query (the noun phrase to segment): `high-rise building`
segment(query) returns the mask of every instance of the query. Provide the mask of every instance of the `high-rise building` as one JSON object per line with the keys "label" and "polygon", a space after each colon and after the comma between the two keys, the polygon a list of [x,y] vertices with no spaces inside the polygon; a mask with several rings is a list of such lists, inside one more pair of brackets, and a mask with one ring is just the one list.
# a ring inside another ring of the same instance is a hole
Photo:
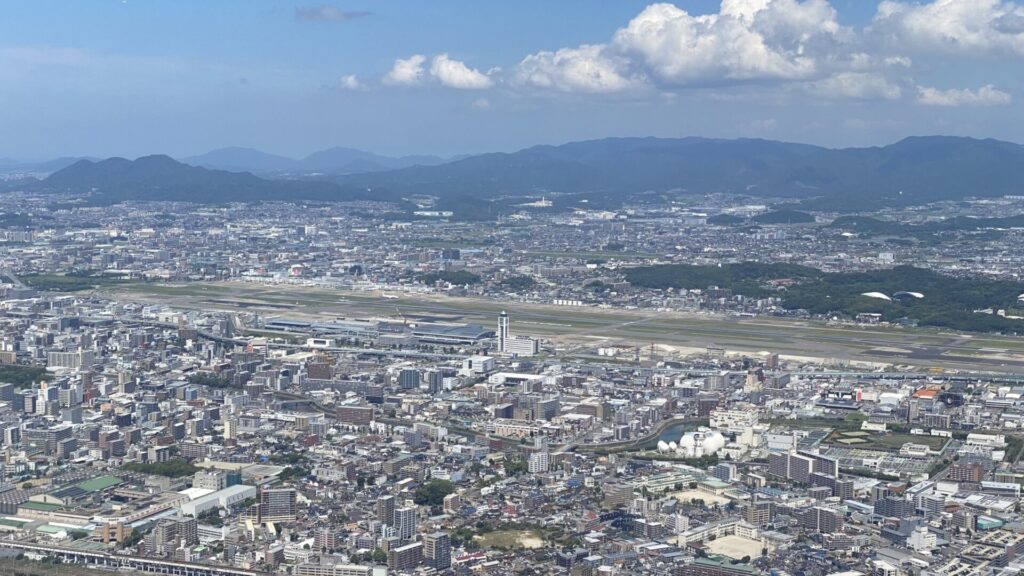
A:
{"label": "high-rise building", "polygon": [[398,375],[398,379],[399,387],[405,390],[418,388],[420,384],[420,373],[417,369],[407,368],[401,370]]}
{"label": "high-rise building", "polygon": [[528,462],[528,471],[531,473],[544,473],[548,472],[550,465],[550,454],[545,450],[543,451],[530,454]]}
{"label": "high-rise building", "polygon": [[413,570],[420,564],[423,558],[423,550],[424,546],[423,542],[416,542],[393,548],[388,550],[388,569],[397,572]]}
{"label": "high-rise building", "polygon": [[774,502],[767,500],[753,502],[747,505],[744,511],[744,518],[749,523],[760,527],[769,524],[774,518],[776,511],[776,506]]}
{"label": "high-rise building", "polygon": [[798,521],[801,527],[823,533],[832,533],[841,529],[843,524],[843,519],[841,513],[835,510],[828,508],[816,506],[797,514]]}
{"label": "high-rise building", "polygon": [[376,506],[376,511],[377,519],[383,524],[389,526],[394,526],[395,506],[395,497],[392,495],[382,495],[377,499]]}
{"label": "high-rise building", "polygon": [[882,516],[893,518],[903,518],[915,515],[916,510],[914,504],[903,498],[888,496],[879,500],[874,503],[874,512]]}
{"label": "high-rise building", "polygon": [[812,458],[798,454],[789,454],[789,478],[796,482],[805,484],[809,482],[810,476],[813,471],[814,460]]}
{"label": "high-rise building", "polygon": [[167,554],[172,552],[180,546],[192,546],[198,544],[198,530],[196,518],[185,516],[178,516],[160,520],[147,536],[146,543],[147,550],[160,554]]}
{"label": "high-rise building", "polygon": [[451,542],[448,532],[438,532],[425,535],[423,539],[424,549],[424,556],[426,563],[437,570],[445,570],[451,566]]}
{"label": "high-rise building", "polygon": [[506,311],[503,310],[499,316],[498,335],[497,333],[498,341],[498,351],[501,353],[508,353],[509,335],[509,317]]}
{"label": "high-rise building", "polygon": [[258,508],[256,516],[260,522],[283,522],[294,521],[298,515],[296,490],[289,488],[280,488],[278,489],[263,489],[260,494],[260,502],[254,506]]}
{"label": "high-rise building", "polygon": [[417,510],[415,506],[399,508],[394,510],[394,520],[395,536],[403,541],[410,540],[415,536],[417,527]]}
{"label": "high-rise building", "polygon": [[789,457],[788,453],[769,453],[769,474],[782,478],[789,478]]}
{"label": "high-rise building", "polygon": [[801,456],[812,459],[813,463],[813,467],[812,472],[835,476],[839,476],[839,464],[837,459],[828,457],[815,452],[803,451],[797,452]]}

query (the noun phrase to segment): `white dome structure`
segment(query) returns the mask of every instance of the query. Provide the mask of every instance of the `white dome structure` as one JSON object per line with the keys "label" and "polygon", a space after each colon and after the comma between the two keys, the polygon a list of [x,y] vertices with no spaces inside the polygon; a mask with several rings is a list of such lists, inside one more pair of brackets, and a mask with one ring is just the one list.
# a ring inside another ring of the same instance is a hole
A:
{"label": "white dome structure", "polygon": [[669,445],[669,449],[673,451],[675,451],[678,449],[678,445],[674,442],[670,442]]}
{"label": "white dome structure", "polygon": [[669,444],[663,440],[662,440],[657,443],[657,450],[660,452],[667,452],[669,449]]}
{"label": "white dome structure", "polygon": [[679,448],[677,452],[686,457],[697,458],[704,456],[715,454],[725,446],[726,441],[723,435],[719,432],[702,428],[697,431],[684,434],[680,439]]}
{"label": "white dome structure", "polygon": [[888,301],[893,300],[889,296],[880,292],[866,292],[861,294],[861,296],[876,299]]}
{"label": "white dome structure", "polygon": [[705,455],[708,455],[716,453],[724,447],[726,443],[724,436],[716,430],[705,435],[703,446]]}

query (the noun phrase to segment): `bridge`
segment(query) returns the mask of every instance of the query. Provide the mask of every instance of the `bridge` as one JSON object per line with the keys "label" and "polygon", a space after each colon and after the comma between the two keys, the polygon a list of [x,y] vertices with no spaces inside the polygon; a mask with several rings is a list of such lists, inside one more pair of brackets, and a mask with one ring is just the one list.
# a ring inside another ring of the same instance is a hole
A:
{"label": "bridge", "polygon": [[0,540],[0,548],[5,548],[23,551],[27,556],[38,555],[59,558],[65,562],[118,570],[122,569],[157,574],[164,574],[176,576],[266,576],[263,572],[246,570],[225,566],[206,565],[159,559],[67,548],[61,548],[11,540]]}

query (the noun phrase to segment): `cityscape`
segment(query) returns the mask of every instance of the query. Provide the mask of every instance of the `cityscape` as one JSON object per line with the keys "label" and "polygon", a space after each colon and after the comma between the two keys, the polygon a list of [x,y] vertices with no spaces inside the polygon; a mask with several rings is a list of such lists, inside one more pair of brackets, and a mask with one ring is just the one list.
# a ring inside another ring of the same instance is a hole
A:
{"label": "cityscape", "polygon": [[[0,61],[11,66],[11,116],[0,123],[25,139],[3,144],[0,177],[0,575],[163,574],[177,576],[627,576],[1018,576],[1024,572],[1024,160],[1020,105],[1014,102],[1024,44],[1024,6],[1014,1],[844,2],[773,0],[662,4],[499,3],[452,21],[456,2],[295,5],[262,1],[159,6],[97,1],[95,14],[66,2],[54,25],[67,50],[37,42],[46,10],[18,0]],[[763,96],[753,109],[792,119],[877,111],[879,121],[763,134],[777,122],[728,129],[729,105]],[[463,28],[500,19],[537,23],[520,41]],[[474,130],[444,91],[472,92],[471,113],[508,115]],[[561,25],[577,25],[587,44],[518,55],[525,42],[563,42]],[[341,80],[314,81],[326,48],[346,49]],[[109,131],[43,109],[54,101],[109,121]],[[408,42],[467,41],[464,53],[420,51],[408,56]],[[162,99],[152,97],[152,69],[182,81]],[[112,37],[105,47],[65,22],[76,17]],[[335,120],[317,116],[339,93],[351,98]],[[352,130],[323,138],[314,123],[340,122]],[[298,51],[316,48],[314,63],[281,65]],[[243,59],[227,44],[252,40],[265,40]],[[924,83],[975,82],[989,73],[981,87],[941,89]],[[40,105],[20,100],[20,91],[39,82]],[[236,126],[234,104],[264,121]],[[35,115],[44,139],[26,133],[22,115]],[[667,127],[647,119],[645,106],[668,112]],[[112,89],[124,110],[92,101]],[[193,45],[219,63],[187,61]],[[324,144],[362,142],[386,154]],[[224,68],[234,76],[226,83],[206,77]],[[408,106],[420,119],[399,128]]]}

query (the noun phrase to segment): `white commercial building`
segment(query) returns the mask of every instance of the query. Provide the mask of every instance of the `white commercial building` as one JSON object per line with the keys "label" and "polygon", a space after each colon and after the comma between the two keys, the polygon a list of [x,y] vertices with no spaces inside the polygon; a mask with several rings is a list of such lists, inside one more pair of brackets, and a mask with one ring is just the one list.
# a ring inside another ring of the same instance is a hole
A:
{"label": "white commercial building", "polygon": [[235,485],[208,494],[195,499],[181,505],[181,513],[195,517],[214,509],[221,508],[226,508],[250,498],[257,498],[257,491],[256,487],[245,485]]}
{"label": "white commercial building", "polygon": [[733,433],[740,433],[757,425],[758,421],[758,413],[755,407],[741,409],[715,409],[710,412],[710,419],[709,424],[711,428]]}

